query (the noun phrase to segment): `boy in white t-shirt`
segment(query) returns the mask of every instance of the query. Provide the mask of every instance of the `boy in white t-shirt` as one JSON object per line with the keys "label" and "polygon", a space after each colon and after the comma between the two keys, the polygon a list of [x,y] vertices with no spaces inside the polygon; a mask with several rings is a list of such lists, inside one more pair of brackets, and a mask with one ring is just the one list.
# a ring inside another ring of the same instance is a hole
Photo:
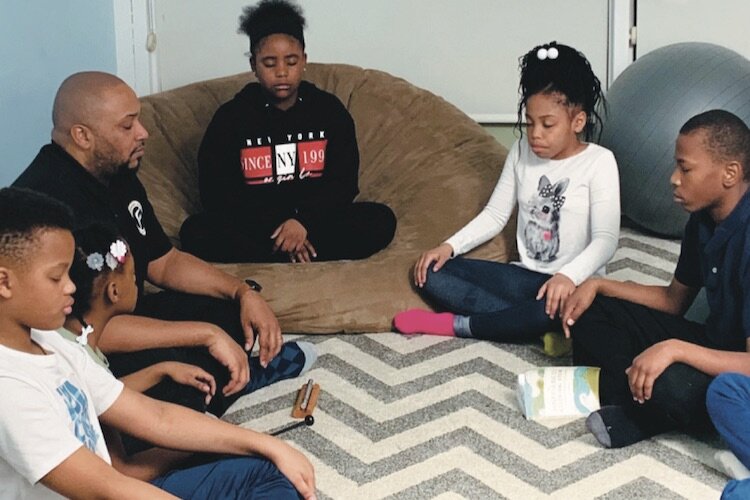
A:
{"label": "boy in white t-shirt", "polygon": [[[173,495],[212,498],[224,493],[240,499],[255,494],[276,498],[315,498],[315,487],[313,467],[303,455],[276,438],[234,426],[175,405],[158,402],[126,388],[76,346],[54,333],[71,311],[75,287],[67,275],[73,256],[72,218],[66,206],[43,195],[22,189],[8,188],[0,190],[0,394],[0,499],[114,496],[141,498],[174,498]],[[171,472],[149,484],[125,476],[113,469],[98,419],[110,426],[166,448],[238,455],[214,462],[211,467],[201,466]],[[225,491],[199,489],[207,484],[222,485]],[[243,491],[226,491],[227,484],[242,484]]]}

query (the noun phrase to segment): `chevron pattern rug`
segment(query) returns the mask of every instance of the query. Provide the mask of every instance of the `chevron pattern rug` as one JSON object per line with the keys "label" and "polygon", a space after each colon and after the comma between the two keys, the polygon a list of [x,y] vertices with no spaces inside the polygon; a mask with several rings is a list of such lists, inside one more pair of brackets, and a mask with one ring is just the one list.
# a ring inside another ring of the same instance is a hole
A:
{"label": "chevron pattern rug", "polygon": [[[297,337],[316,343],[321,357],[309,376],[322,386],[313,426],[293,429],[281,436],[306,453],[315,465],[320,498],[343,499],[537,499],[718,498],[727,478],[718,471],[713,455],[719,445],[717,437],[701,440],[677,433],[667,434],[622,450],[603,450],[585,430],[583,418],[538,422],[524,420],[514,394],[516,375],[533,367],[570,363],[569,359],[547,358],[538,346],[520,346],[426,336],[405,337],[391,332],[361,335],[311,336]],[[652,284],[666,283],[671,277],[679,251],[679,242],[652,238],[624,228],[618,250],[607,271],[614,278]],[[290,412],[297,390],[306,380],[297,379],[279,383],[238,400],[225,419],[257,430],[271,431],[291,421]]]}

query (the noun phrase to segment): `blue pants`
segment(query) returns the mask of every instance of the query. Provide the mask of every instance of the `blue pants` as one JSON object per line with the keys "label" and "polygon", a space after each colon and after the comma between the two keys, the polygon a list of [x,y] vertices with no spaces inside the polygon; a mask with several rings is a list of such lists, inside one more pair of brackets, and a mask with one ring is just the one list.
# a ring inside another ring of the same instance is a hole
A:
{"label": "blue pants", "polygon": [[[726,373],[718,375],[708,388],[706,402],[709,413],[717,430],[727,443],[732,451],[745,466],[750,468],[750,436],[748,432],[750,425],[750,377],[736,373]],[[722,495],[722,499],[743,499],[750,498],[750,479],[740,481],[734,480],[729,482]]]}
{"label": "blue pants", "polygon": [[453,313],[468,316],[472,338],[503,342],[527,342],[537,340],[544,332],[561,329],[559,319],[550,319],[545,312],[546,298],[536,300],[537,291],[552,276],[532,271],[517,265],[458,257],[449,261],[437,273],[430,268],[423,291],[439,305]]}
{"label": "blue pants", "polygon": [[257,457],[229,457],[183,469],[176,470],[153,480],[152,484],[182,499],[211,500],[276,499],[291,499],[298,500],[300,497],[295,488],[273,463],[265,459]]}
{"label": "blue pants", "polygon": [[725,487],[721,496],[721,500],[747,500],[750,496],[750,479],[743,480],[731,480]]}

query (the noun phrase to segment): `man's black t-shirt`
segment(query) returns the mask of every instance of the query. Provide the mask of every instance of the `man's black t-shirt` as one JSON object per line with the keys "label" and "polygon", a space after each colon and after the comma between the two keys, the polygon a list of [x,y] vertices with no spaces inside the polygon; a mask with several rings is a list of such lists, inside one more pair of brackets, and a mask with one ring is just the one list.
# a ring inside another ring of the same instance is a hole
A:
{"label": "man's black t-shirt", "polygon": [[126,171],[113,177],[108,186],[101,183],[61,147],[53,142],[43,147],[27,169],[17,178],[13,185],[40,191],[69,205],[74,212],[76,228],[80,228],[95,222],[102,223],[114,228],[127,240],[134,257],[138,289],[142,292],[148,264],[166,254],[173,246],[157,220],[144,188],[133,170]]}

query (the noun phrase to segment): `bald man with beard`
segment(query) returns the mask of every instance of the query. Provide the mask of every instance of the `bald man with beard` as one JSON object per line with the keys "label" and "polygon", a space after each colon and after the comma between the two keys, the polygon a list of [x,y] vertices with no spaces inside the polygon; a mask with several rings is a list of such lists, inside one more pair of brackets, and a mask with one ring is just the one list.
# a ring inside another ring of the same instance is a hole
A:
{"label": "bald man with beard", "polygon": [[[165,379],[148,394],[157,398],[219,415],[240,395],[277,380],[294,376],[314,363],[315,353],[310,344],[292,342],[284,344],[277,319],[255,286],[223,272],[202,260],[175,249],[158,222],[144,188],[135,175],[149,134],[139,120],[140,102],[131,88],[116,76],[100,72],[83,72],[72,75],[61,84],[54,101],[52,142],[44,146],[28,168],[14,181],[14,186],[35,189],[67,203],[74,211],[77,228],[96,222],[111,225],[126,239],[134,256],[138,289],[142,292],[145,279],[166,291],[144,296],[141,292],[135,314],[119,316],[110,321],[100,340],[100,348],[109,354],[110,367],[116,376],[122,376],[160,361],[173,360],[200,366],[215,377],[217,390],[207,408],[206,395],[193,388]],[[250,358],[249,353],[257,337],[260,348],[260,358]]]}

